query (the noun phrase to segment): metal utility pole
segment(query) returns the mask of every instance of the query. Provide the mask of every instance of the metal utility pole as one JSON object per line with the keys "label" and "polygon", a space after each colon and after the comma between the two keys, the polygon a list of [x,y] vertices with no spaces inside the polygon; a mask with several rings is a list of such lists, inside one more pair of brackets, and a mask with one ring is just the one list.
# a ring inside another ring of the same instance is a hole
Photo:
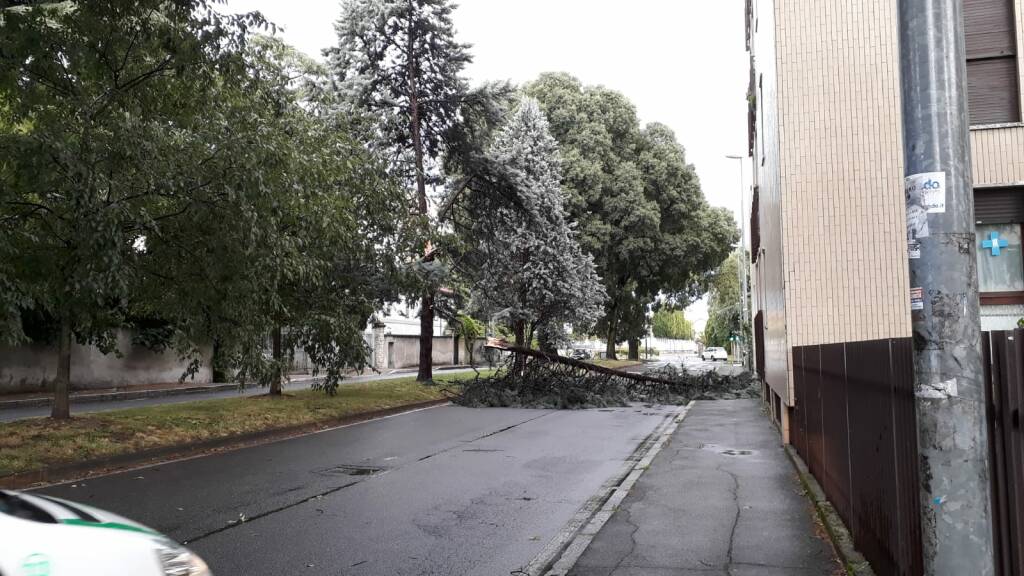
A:
{"label": "metal utility pole", "polygon": [[739,278],[741,291],[740,300],[741,331],[738,337],[738,342],[741,353],[741,361],[745,369],[750,369],[749,362],[750,357],[749,348],[749,343],[746,338],[746,329],[748,321],[748,313],[747,280],[748,270],[746,238],[745,196],[746,188],[743,166],[744,157],[736,155],[728,155],[726,158],[739,161],[740,173],[740,211],[739,209],[741,231],[740,246]]}
{"label": "metal utility pole", "polygon": [[900,51],[911,313],[914,345],[914,380],[917,417],[924,569],[927,576],[992,575],[994,571],[988,456],[980,330],[975,229],[967,105],[966,62],[961,0],[898,0]]}

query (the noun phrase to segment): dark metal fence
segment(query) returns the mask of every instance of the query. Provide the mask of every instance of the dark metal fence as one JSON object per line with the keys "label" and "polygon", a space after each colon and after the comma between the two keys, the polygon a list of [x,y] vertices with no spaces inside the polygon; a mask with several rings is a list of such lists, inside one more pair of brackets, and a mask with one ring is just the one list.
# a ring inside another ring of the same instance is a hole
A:
{"label": "dark metal fence", "polygon": [[765,352],[764,347],[765,343],[764,332],[764,315],[763,311],[759,311],[755,317],[754,322],[755,358],[755,366],[756,372],[761,381],[765,382]]}
{"label": "dark metal fence", "polygon": [[1024,576],[1024,560],[1021,556],[1024,549],[1024,440],[1021,433],[1021,412],[1024,407],[1024,329],[1011,331],[997,331],[982,334],[983,352],[986,369],[986,393],[993,506],[994,548],[996,556],[996,575],[1001,576]]}
{"label": "dark metal fence", "polygon": [[880,576],[919,576],[924,573],[922,565],[915,409],[913,386],[911,339],[907,338],[793,348],[795,406],[790,413],[791,441],[850,530],[856,545]]}

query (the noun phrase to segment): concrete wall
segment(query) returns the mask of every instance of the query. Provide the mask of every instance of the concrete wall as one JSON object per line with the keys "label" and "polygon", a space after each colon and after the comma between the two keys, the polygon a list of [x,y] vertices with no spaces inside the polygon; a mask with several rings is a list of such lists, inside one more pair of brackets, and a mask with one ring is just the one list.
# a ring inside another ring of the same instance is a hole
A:
{"label": "concrete wall", "polygon": [[[760,190],[762,255],[751,274],[756,277],[758,307],[765,312],[766,381],[788,405],[792,405],[791,347],[911,336],[906,252],[896,0],[861,0],[857,2],[823,2],[819,0],[753,0],[753,55],[759,88],[757,149],[755,153],[756,182]],[[974,127],[971,133],[975,187],[1024,184],[1024,124]],[[1024,0],[1016,0],[1018,45],[1024,48]],[[997,310],[982,311],[989,325],[994,323]],[[1024,49],[1018,50],[1019,67],[1024,74]]]}
{"label": "concrete wall", "polygon": [[[408,335],[391,335],[384,338],[385,353],[384,358],[387,363],[383,368],[410,368],[419,366],[419,337]],[[433,340],[432,353],[432,362],[434,366],[450,365],[454,363],[454,338],[450,336],[435,336]],[[481,340],[476,343],[474,354],[474,360],[479,364],[484,362],[483,345],[485,341]],[[468,364],[468,356],[463,342],[459,340],[459,364]]]}
{"label": "concrete wall", "polygon": [[[71,383],[74,390],[126,387],[177,382],[186,369],[186,363],[180,360],[175,352],[171,351],[159,354],[142,347],[132,345],[130,333],[122,330],[118,336],[119,357],[114,354],[104,355],[93,347],[73,345],[71,361]],[[51,390],[57,367],[57,352],[55,347],[40,345],[30,345],[17,347],[0,347],[0,393],[33,392]],[[208,364],[204,364],[190,382],[199,383],[208,383],[212,381],[212,372]],[[212,348],[203,348],[204,359],[212,356]]]}
{"label": "concrete wall", "polygon": [[771,388],[786,402],[790,398],[789,383],[789,358],[786,328],[786,317],[784,233],[781,222],[785,201],[781,188],[779,100],[777,76],[776,25],[776,6],[774,0],[756,0],[752,3],[751,28],[753,36],[751,44],[757,114],[757,132],[754,149],[754,184],[759,189],[759,202],[761,250],[751,275],[756,288],[755,303],[764,314],[765,335],[764,348],[766,363],[765,379]]}

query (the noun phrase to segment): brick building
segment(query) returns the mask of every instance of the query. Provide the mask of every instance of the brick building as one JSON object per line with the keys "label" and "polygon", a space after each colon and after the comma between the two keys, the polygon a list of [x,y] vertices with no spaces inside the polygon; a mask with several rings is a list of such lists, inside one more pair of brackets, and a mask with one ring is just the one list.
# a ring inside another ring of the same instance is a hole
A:
{"label": "brick building", "polygon": [[[922,575],[921,509],[920,490],[912,365],[911,298],[908,268],[908,226],[905,206],[898,39],[897,0],[747,0],[748,47],[751,55],[750,108],[750,150],[755,172],[751,213],[751,284],[756,365],[764,383],[765,398],[786,442],[802,457],[853,534],[854,540],[879,575]],[[1021,248],[1021,228],[1024,221],[1024,128],[1020,87],[1024,64],[1024,0],[963,0],[968,88],[982,329],[1011,329],[1024,314],[1024,255]]]}
{"label": "brick building", "polygon": [[[752,213],[752,291],[756,353],[783,436],[789,439],[789,410],[794,407],[794,351],[802,347],[908,338],[911,333],[901,135],[897,0],[859,0],[855,3],[812,0],[748,0],[748,44],[751,55],[750,141],[755,173]],[[1012,328],[1024,314],[1024,258],[1021,251],[1021,224],[1024,220],[1024,130],[1020,84],[1024,63],[1024,0],[965,0],[966,41],[983,329]],[[980,245],[994,235],[999,251]]]}

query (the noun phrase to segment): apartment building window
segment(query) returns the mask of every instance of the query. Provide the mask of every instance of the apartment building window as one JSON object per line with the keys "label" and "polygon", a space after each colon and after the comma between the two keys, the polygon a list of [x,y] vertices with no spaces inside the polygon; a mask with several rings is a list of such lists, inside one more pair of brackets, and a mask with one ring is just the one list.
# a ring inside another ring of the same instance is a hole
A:
{"label": "apartment building window", "polygon": [[977,265],[982,305],[1013,304],[1024,304],[1024,250],[1022,246],[1022,224],[1024,220],[1024,188],[1000,188],[975,191],[975,204],[977,243]]}
{"label": "apartment building window", "polygon": [[1021,224],[999,224],[997,225],[978,225],[977,236],[979,241],[978,262],[979,288],[982,293],[1024,292],[1024,255],[1021,250]]}
{"label": "apartment building window", "polygon": [[1017,58],[1018,50],[1015,27],[1014,0],[964,0],[965,31],[970,120],[972,125],[1021,122],[1019,75]]}

